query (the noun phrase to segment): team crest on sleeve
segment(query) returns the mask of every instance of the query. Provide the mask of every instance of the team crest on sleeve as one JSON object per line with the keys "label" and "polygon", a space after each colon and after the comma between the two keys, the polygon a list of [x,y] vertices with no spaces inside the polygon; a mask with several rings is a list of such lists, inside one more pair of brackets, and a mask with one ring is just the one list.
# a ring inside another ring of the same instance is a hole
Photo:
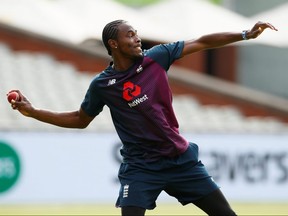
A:
{"label": "team crest on sleeve", "polygon": [[137,73],[139,73],[143,71],[143,69],[142,65],[139,65],[136,70]]}

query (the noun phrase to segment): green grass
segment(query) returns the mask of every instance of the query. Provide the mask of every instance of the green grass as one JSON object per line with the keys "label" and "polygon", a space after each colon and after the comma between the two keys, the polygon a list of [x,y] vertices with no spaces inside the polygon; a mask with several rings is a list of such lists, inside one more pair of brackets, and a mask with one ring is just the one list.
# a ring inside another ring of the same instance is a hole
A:
{"label": "green grass", "polygon": [[116,1],[124,4],[129,6],[136,7],[140,7],[156,3],[157,2],[161,0],[114,0]]}
{"label": "green grass", "polygon": [[[112,202],[111,204],[93,205],[27,205],[0,205],[0,215],[55,215],[97,215],[101,216],[116,215],[120,215],[120,209],[115,208]],[[239,216],[244,215],[257,215],[261,216],[270,215],[276,216],[281,215],[288,215],[288,203],[260,203],[256,204],[250,203],[232,203],[232,206]],[[182,206],[179,204],[164,204],[160,203],[154,210],[148,210],[145,215],[167,215],[165,216],[174,215],[207,215],[193,205]]]}

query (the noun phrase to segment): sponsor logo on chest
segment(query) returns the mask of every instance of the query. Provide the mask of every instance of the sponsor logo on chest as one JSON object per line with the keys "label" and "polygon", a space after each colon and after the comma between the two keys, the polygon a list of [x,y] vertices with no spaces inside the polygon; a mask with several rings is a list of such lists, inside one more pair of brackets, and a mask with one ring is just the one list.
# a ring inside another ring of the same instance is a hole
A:
{"label": "sponsor logo on chest", "polygon": [[135,84],[130,81],[126,82],[125,82],[123,86],[123,91],[122,96],[124,100],[128,101],[128,104],[131,108],[137,106],[147,100],[148,100],[148,97],[145,93],[145,95],[141,97],[137,97],[141,94],[141,87]]}

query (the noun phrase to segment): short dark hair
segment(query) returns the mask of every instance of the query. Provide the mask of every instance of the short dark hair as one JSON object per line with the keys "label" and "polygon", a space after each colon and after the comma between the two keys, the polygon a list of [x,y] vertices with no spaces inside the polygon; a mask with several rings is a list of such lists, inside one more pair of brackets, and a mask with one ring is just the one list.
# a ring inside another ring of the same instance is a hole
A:
{"label": "short dark hair", "polygon": [[111,56],[111,49],[108,43],[108,40],[111,39],[117,39],[118,33],[118,26],[122,24],[128,22],[124,20],[116,20],[106,24],[102,32],[102,41],[107,50],[109,55]]}

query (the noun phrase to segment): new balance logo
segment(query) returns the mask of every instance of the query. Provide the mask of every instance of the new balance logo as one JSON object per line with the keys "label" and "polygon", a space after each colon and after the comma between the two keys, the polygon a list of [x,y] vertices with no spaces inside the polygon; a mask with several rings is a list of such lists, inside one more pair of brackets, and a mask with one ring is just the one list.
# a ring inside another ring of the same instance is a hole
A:
{"label": "new balance logo", "polygon": [[129,185],[126,184],[123,189],[123,198],[127,198],[128,196],[129,189]]}
{"label": "new balance logo", "polygon": [[116,83],[116,79],[111,79],[110,81],[109,79],[107,86],[108,86],[112,85]]}

